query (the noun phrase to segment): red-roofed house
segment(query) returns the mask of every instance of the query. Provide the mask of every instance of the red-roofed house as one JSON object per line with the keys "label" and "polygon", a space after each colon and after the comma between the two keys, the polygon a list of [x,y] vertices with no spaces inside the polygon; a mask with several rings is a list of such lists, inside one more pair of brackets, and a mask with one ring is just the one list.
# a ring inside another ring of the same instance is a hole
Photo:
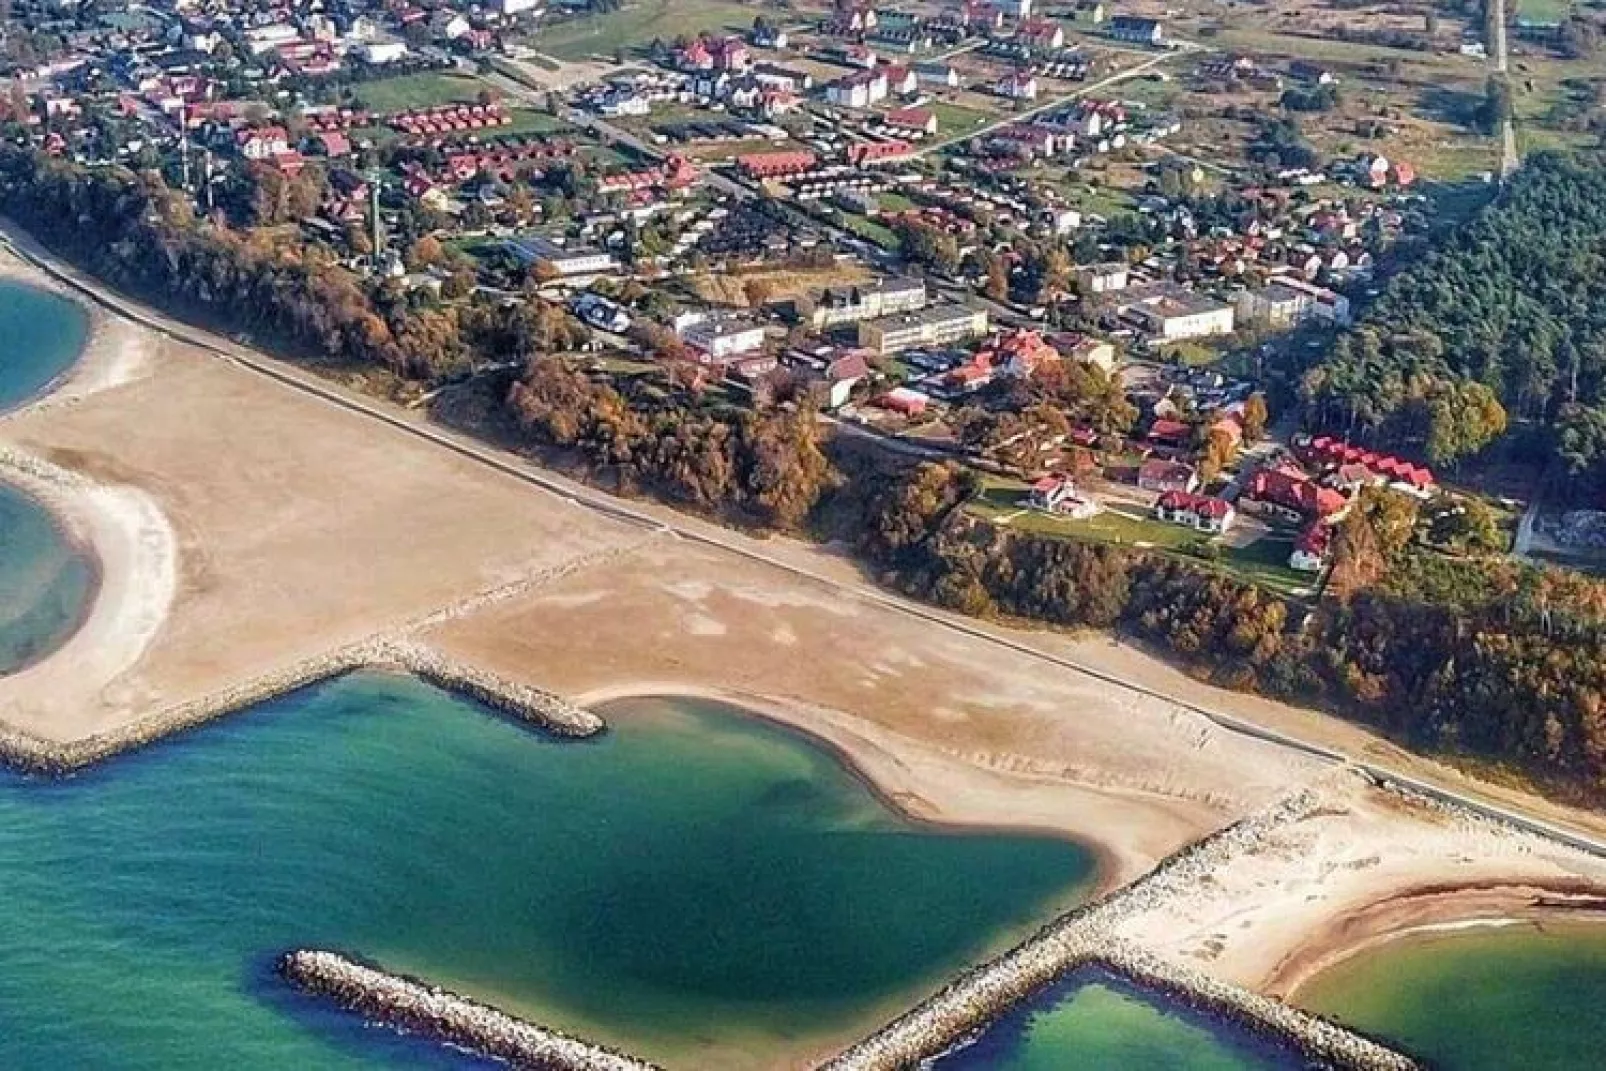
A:
{"label": "red-roofed house", "polygon": [[1154,422],[1146,436],[1152,443],[1174,447],[1185,445],[1192,436],[1192,426],[1184,422],[1168,419],[1159,419]]}
{"label": "red-roofed house", "polygon": [[1139,466],[1137,481],[1140,488],[1165,494],[1172,491],[1193,492],[1198,486],[1198,477],[1192,466],[1180,462],[1152,459]]}
{"label": "red-roofed house", "polygon": [[937,134],[939,127],[938,117],[930,110],[918,108],[906,108],[890,111],[886,117],[887,123],[891,126],[907,130],[918,131],[928,135]]}
{"label": "red-roofed house", "polygon": [[1302,471],[1290,466],[1261,468],[1255,472],[1239,498],[1246,509],[1253,509],[1297,522],[1336,518],[1348,507],[1348,500],[1342,493],[1317,483]]}
{"label": "red-roofed house", "polygon": [[818,158],[814,153],[803,151],[749,154],[737,158],[737,165],[749,178],[766,179],[801,173],[812,169],[816,166]]}
{"label": "red-roofed house", "polygon": [[860,142],[849,147],[847,155],[849,163],[857,166],[902,159],[911,155],[912,147],[909,143],[901,140],[894,140],[885,142]]}
{"label": "red-roofed house", "polygon": [[1200,531],[1218,533],[1225,531],[1235,518],[1235,511],[1231,504],[1219,498],[1182,491],[1172,491],[1161,494],[1155,505],[1155,515],[1159,519],[1166,522],[1190,527]]}
{"label": "red-roofed house", "polygon": [[1325,565],[1331,548],[1333,529],[1332,525],[1324,521],[1317,521],[1308,526],[1297,539],[1289,559],[1289,568],[1305,572],[1320,572]]}
{"label": "red-roofed house", "polygon": [[1101,511],[1098,503],[1079,494],[1074,480],[1065,475],[1050,475],[1039,479],[1032,485],[1028,500],[1030,507],[1069,516],[1075,519],[1087,519]]}

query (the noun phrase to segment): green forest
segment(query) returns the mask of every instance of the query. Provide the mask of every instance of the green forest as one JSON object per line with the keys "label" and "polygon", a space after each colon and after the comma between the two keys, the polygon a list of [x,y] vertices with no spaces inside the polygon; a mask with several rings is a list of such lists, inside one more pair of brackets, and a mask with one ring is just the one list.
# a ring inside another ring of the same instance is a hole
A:
{"label": "green forest", "polygon": [[1317,427],[1420,456],[1443,466],[1471,457],[1521,421],[1541,430],[1543,446],[1575,476],[1606,477],[1606,265],[1606,164],[1600,156],[1545,153],[1531,157],[1501,196],[1411,265],[1391,278],[1355,326],[1303,376],[1302,388],[1308,419]]}

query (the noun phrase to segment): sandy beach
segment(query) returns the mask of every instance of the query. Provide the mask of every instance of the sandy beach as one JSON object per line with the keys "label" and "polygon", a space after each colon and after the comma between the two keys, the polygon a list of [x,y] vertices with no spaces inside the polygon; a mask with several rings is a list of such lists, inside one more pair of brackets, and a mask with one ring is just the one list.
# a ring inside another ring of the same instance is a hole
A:
{"label": "sandy beach", "polygon": [[[101,310],[80,386],[0,421],[0,450],[46,463],[27,477],[101,563],[101,588],[84,626],[59,653],[0,683],[0,721],[36,737],[65,742],[128,727],[375,640],[417,643],[460,663],[591,706],[628,696],[699,696],[729,701],[824,741],[907,813],[929,821],[1056,831],[1098,851],[1104,892],[1125,884],[1190,843],[1314,784],[1323,804],[1236,855],[1213,862],[1208,881],[1138,906],[1121,925],[1121,938],[1230,982],[1281,993],[1347,950],[1404,928],[1520,910],[1528,890],[1606,889],[1606,863],[1568,847],[1386,792],[1316,756],[1223,724],[1224,714],[1585,829],[1606,830],[1602,818],[1473,779],[1328,715],[1212,688],[1143,652],[1105,637],[1018,630],[915,605],[872,585],[844,554],[788,539],[753,539],[649,503],[618,501],[429,425],[422,415],[379,404],[207,337],[227,358]],[[0,272],[38,281],[33,268],[0,256]]]}
{"label": "sandy beach", "polygon": [[34,459],[0,453],[0,476],[40,500],[62,523],[72,540],[95,561],[97,583],[91,603],[78,629],[59,650],[16,674],[0,678],[0,718],[15,726],[31,726],[50,734],[53,727],[72,724],[76,711],[108,701],[115,682],[140,660],[164,623],[177,585],[177,552],[174,532],[154,499],[132,486],[102,486]]}
{"label": "sandy beach", "polygon": [[[46,393],[21,407],[17,412],[72,404],[84,398],[138,379],[148,372],[157,340],[137,324],[84,301],[79,293],[19,258],[11,249],[0,243],[0,278],[50,292],[71,299],[83,309],[89,320],[89,333],[83,352],[63,378]],[[0,414],[0,420],[5,419],[9,414]]]}

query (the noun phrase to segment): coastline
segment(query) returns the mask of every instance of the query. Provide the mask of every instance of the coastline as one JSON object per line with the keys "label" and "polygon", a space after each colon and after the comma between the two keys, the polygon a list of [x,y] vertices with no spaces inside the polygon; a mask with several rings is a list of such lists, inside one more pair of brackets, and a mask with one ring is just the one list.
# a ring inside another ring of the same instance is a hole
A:
{"label": "coastline", "polygon": [[94,587],[77,627],[57,649],[0,680],[0,716],[13,727],[29,726],[46,736],[80,736],[85,727],[76,714],[108,689],[140,659],[161,628],[178,586],[177,538],[154,499],[134,487],[101,485],[26,455],[0,447],[0,478],[40,501],[65,532],[75,549],[90,562],[95,575]]}
{"label": "coastline", "polygon": [[[1084,900],[1090,903],[1132,882],[1150,869],[1154,858],[1130,847],[1132,840],[1096,830],[1093,822],[1067,822],[1061,814],[1020,809],[1025,779],[1018,773],[1004,780],[980,768],[910,752],[916,741],[892,740],[889,734],[871,734],[867,725],[849,726],[839,714],[804,703],[733,690],[660,681],[632,681],[586,691],[572,698],[576,705],[589,710],[634,701],[689,699],[719,703],[785,731],[826,752],[888,808],[909,821],[952,833],[1021,833],[1054,836],[1074,843],[1092,856],[1094,872]],[[919,769],[922,760],[942,764],[940,793],[930,772]],[[1137,814],[1126,808],[1116,824],[1128,834]]]}
{"label": "coastline", "polygon": [[0,279],[69,301],[86,321],[84,342],[73,361],[35,394],[0,414],[0,420],[35,410],[74,403],[86,397],[137,380],[148,372],[152,358],[149,335],[127,320],[114,315],[48,273],[40,270],[18,254],[4,232],[0,232]]}
{"label": "coastline", "polygon": [[[1606,887],[1580,881],[1574,888],[1561,884],[1496,883],[1450,887],[1425,887],[1395,895],[1336,919],[1310,934],[1306,942],[1287,954],[1257,988],[1266,994],[1288,1002],[1296,1002],[1299,991],[1317,976],[1347,961],[1397,943],[1443,936],[1474,929],[1537,926],[1550,922],[1592,926],[1606,925]],[[1571,898],[1577,906],[1564,905]]]}

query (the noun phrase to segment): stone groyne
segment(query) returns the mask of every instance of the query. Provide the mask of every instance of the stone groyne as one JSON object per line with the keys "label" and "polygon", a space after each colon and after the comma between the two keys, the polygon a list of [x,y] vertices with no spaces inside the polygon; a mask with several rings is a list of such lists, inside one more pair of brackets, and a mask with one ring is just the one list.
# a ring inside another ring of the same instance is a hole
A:
{"label": "stone groyne", "polygon": [[1058,918],[1019,946],[957,978],[945,988],[822,1066],[822,1071],[882,1071],[919,1066],[981,1032],[1029,998],[1076,970],[1098,968],[1286,1045],[1319,1065],[1362,1071],[1408,1071],[1419,1066],[1412,1059],[1381,1044],[1292,1007],[1166,960],[1117,937],[1111,927],[1126,916],[1194,885],[1224,859],[1251,846],[1270,830],[1307,814],[1317,804],[1318,794],[1308,788],[1179,851],[1133,885]]}
{"label": "stone groyne", "polygon": [[336,650],[198,699],[172,706],[112,731],[72,741],[52,741],[0,725],[0,762],[21,772],[59,776],[315,684],[363,669],[407,672],[438,687],[464,695],[518,721],[560,738],[583,738],[605,730],[604,720],[556,695],[457,662],[418,645],[391,641],[372,641]]}
{"label": "stone groyne", "polygon": [[452,992],[367,966],[330,951],[291,951],[280,958],[276,970],[301,990],[326,998],[377,1023],[458,1046],[506,1062],[515,1067],[560,1071],[653,1071],[655,1066],[618,1052],[531,1024]]}

